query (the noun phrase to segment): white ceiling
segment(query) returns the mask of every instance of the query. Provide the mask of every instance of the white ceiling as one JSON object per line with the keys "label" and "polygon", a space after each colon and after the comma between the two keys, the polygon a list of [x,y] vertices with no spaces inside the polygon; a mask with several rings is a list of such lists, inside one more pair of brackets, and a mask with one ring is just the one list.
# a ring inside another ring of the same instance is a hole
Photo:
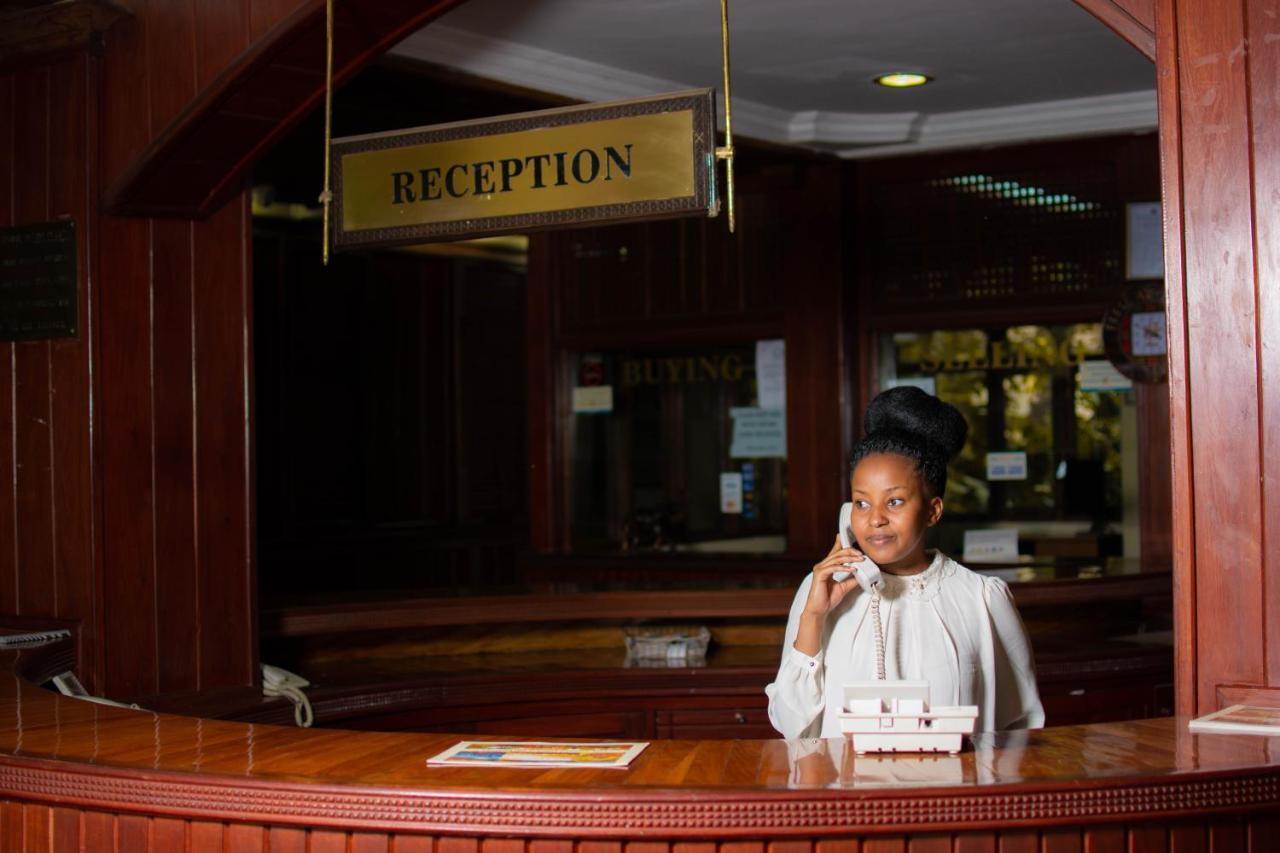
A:
{"label": "white ceiling", "polygon": [[[1154,67],[1146,58],[1069,0],[889,0],[879,3],[850,0],[729,0],[734,133],[859,157],[1156,128]],[[453,67],[479,76],[584,101],[607,101],[699,87],[721,87],[719,0],[470,0],[393,48],[392,54]],[[921,89],[890,91],[869,82],[873,75],[894,70],[922,71],[936,80]]]}

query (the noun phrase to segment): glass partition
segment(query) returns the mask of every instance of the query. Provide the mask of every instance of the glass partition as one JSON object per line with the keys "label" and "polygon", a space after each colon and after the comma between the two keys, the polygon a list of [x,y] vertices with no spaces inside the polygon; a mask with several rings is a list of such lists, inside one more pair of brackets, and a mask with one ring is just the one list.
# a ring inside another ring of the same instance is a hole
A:
{"label": "glass partition", "polygon": [[771,553],[785,551],[787,525],[785,408],[766,394],[762,404],[755,343],[666,352],[628,351],[573,353],[570,359],[572,395],[567,436],[570,477],[571,549],[577,553],[660,551]]}

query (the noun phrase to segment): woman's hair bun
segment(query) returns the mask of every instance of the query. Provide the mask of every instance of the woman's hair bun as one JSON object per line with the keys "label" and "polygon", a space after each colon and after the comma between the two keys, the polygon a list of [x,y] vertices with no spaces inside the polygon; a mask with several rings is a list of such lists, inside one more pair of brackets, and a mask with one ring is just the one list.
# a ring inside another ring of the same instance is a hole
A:
{"label": "woman's hair bun", "polygon": [[968,432],[968,423],[957,408],[914,386],[899,386],[882,392],[871,401],[866,412],[864,426],[868,436],[880,433],[905,433],[923,440],[926,446],[931,445],[944,453],[948,461],[964,447]]}

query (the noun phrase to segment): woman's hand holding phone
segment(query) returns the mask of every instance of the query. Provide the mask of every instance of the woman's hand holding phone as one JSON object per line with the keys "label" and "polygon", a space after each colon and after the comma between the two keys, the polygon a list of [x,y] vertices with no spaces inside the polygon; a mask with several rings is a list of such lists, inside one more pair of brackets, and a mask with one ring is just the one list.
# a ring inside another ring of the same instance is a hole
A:
{"label": "woman's hand holding phone", "polygon": [[[858,584],[856,574],[850,571],[848,564],[862,561],[866,557],[859,549],[843,547],[838,535],[832,548],[824,560],[814,566],[810,588],[800,620],[794,643],[796,650],[811,657],[816,656],[821,649],[823,628],[827,614],[839,604]],[[837,581],[833,576],[839,572],[845,577]]]}
{"label": "woman's hand holding phone", "polygon": [[858,585],[855,573],[850,570],[850,564],[863,561],[867,557],[855,547],[844,547],[838,535],[832,548],[824,560],[814,566],[813,579],[805,607],[805,613],[823,617],[838,605],[849,592]]}

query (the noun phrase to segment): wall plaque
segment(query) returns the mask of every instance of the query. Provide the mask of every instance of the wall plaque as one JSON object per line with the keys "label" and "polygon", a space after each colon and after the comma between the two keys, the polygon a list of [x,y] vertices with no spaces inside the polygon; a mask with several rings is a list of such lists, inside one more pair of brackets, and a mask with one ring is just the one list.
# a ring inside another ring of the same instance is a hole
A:
{"label": "wall plaque", "polygon": [[716,208],[714,95],[711,88],[648,98],[518,114],[334,140],[334,245],[338,248],[458,239],[563,226],[713,214]]}
{"label": "wall plaque", "polygon": [[78,334],[78,291],[76,230],[74,220],[60,220],[41,224],[0,228],[0,340],[13,341],[73,337]]}

